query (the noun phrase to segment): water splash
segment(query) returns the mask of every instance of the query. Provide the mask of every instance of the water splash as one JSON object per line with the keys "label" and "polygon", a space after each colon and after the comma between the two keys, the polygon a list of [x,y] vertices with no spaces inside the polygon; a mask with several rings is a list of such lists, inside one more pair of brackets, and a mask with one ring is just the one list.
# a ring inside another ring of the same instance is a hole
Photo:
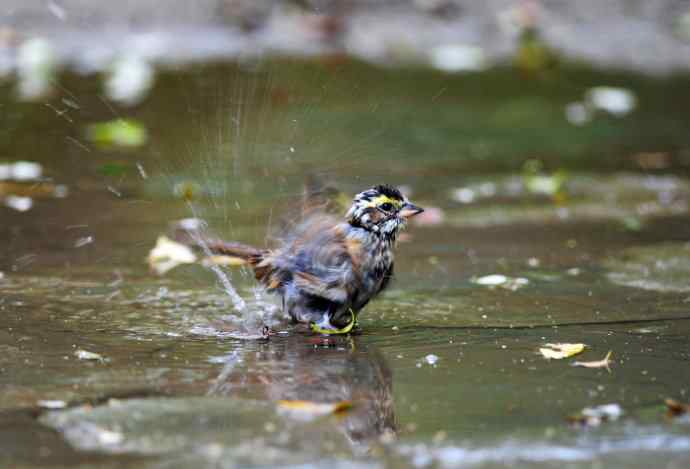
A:
{"label": "water splash", "polygon": [[[208,267],[213,271],[224,291],[227,293],[231,300],[235,311],[241,314],[245,312],[246,308],[246,302],[237,292],[231,283],[229,275],[224,272],[218,265],[212,264]],[[200,234],[201,230],[206,227],[205,223],[200,221],[192,204],[188,204],[194,216],[194,226],[187,226],[183,224],[182,227],[203,251],[206,256],[212,257],[213,254],[205,239]]]}

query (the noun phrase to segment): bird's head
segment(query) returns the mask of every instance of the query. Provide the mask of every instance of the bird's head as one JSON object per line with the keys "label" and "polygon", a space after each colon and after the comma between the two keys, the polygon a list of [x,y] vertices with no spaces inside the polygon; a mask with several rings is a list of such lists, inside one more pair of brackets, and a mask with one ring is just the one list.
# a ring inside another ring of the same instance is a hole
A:
{"label": "bird's head", "polygon": [[356,227],[360,227],[374,233],[378,234],[388,240],[394,241],[398,233],[405,225],[409,218],[422,212],[423,209],[414,205],[396,188],[386,185],[378,185],[356,195],[352,205],[346,215],[349,223]]}

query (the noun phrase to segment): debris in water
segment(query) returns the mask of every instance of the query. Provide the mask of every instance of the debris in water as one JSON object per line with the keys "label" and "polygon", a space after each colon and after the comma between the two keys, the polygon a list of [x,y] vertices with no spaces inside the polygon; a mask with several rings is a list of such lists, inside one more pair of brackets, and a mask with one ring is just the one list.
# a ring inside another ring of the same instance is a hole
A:
{"label": "debris in water", "polygon": [[572,366],[590,368],[606,368],[610,373],[610,364],[613,363],[612,356],[612,351],[609,351],[603,359],[594,361],[576,361],[572,363]]}
{"label": "debris in water", "polygon": [[68,403],[62,400],[40,400],[36,402],[39,407],[40,407],[48,409],[61,409],[66,407]]}
{"label": "debris in water", "polygon": [[471,279],[474,284],[491,287],[499,287],[513,291],[515,291],[529,284],[529,280],[527,278],[519,277],[510,277],[498,274],[493,274],[485,276]]}
{"label": "debris in water", "polygon": [[92,124],[87,128],[87,137],[93,142],[103,147],[108,148],[116,146],[119,147],[132,148],[141,146],[145,144],[147,140],[147,133],[145,128],[142,124],[135,120],[129,119],[116,119],[109,121],[100,123]]}
{"label": "debris in water", "polygon": [[423,358],[425,360],[427,364],[434,366],[436,365],[439,359],[440,358],[436,355],[434,354],[429,354]]}
{"label": "debris in water", "polygon": [[667,416],[671,418],[682,416],[690,414],[690,404],[684,403],[671,398],[668,398],[664,401],[667,408]]}
{"label": "debris in water", "polygon": [[147,261],[151,269],[159,275],[162,275],[181,264],[191,264],[197,262],[197,257],[189,247],[171,240],[165,236],[160,236],[157,240],[156,244],[147,257]]}
{"label": "debris in water", "polygon": [[42,175],[42,165],[38,163],[29,161],[17,161],[10,165],[8,165],[10,169],[9,179],[12,179],[16,181],[30,181],[39,179]]}
{"label": "debris in water", "polygon": [[475,191],[471,188],[463,187],[464,188],[459,188],[453,191],[452,195],[453,199],[461,203],[466,204],[472,203],[476,197]]}
{"label": "debris in water", "polygon": [[488,286],[497,286],[507,282],[508,278],[507,276],[498,274],[493,274],[474,279],[473,282],[479,285]]}
{"label": "debris in water", "polygon": [[574,102],[566,105],[565,109],[565,113],[566,119],[570,124],[577,126],[581,126],[591,121],[593,113],[590,107],[585,104],[581,102]]}
{"label": "debris in water", "polygon": [[105,84],[107,96],[111,99],[126,105],[133,105],[139,103],[145,96],[152,86],[154,77],[154,72],[152,66],[143,58],[131,55],[121,58],[114,63],[110,73]]}
{"label": "debris in water", "polygon": [[532,194],[543,195],[562,199],[565,195],[565,185],[569,178],[568,173],[564,170],[558,170],[550,174],[544,172],[542,160],[532,159],[525,162],[523,166],[523,180],[525,188]]}
{"label": "debris in water", "polygon": [[353,406],[352,401],[345,400],[333,403],[323,403],[301,400],[280,400],[277,402],[278,410],[282,414],[302,420],[308,420],[327,415],[336,414],[340,414],[350,410]]}
{"label": "debris in water", "polygon": [[568,416],[567,419],[572,425],[583,427],[595,427],[600,425],[605,422],[618,420],[624,413],[620,405],[616,403],[612,403],[593,407],[586,407],[578,414]]}
{"label": "debris in water", "polygon": [[124,439],[124,435],[121,433],[104,429],[98,427],[92,428],[97,431],[96,436],[100,444],[104,446],[111,446],[120,444]]}
{"label": "debris in water", "polygon": [[187,201],[195,200],[202,192],[202,187],[197,183],[193,181],[182,181],[175,184],[173,190],[173,194],[177,197],[179,197]]}
{"label": "debris in water", "polygon": [[559,359],[568,358],[578,354],[584,351],[586,345],[581,343],[547,343],[543,347],[539,348],[539,352],[547,359]]}
{"label": "debris in water", "polygon": [[145,180],[148,179],[148,176],[143,166],[140,162],[137,162],[136,165],[137,168],[141,177]]}
{"label": "debris in water", "polygon": [[17,211],[24,212],[29,210],[33,207],[33,202],[32,198],[12,195],[10,195],[4,198],[4,204],[8,207],[13,209]]}
{"label": "debris in water", "polygon": [[637,104],[637,100],[635,94],[628,89],[617,87],[600,86],[591,88],[586,92],[586,100],[589,105],[595,109],[603,110],[617,117],[622,117],[634,110]]}
{"label": "debris in water", "polygon": [[473,45],[457,44],[448,44],[438,46],[432,49],[430,53],[430,61],[433,67],[446,72],[456,72],[479,71],[484,70],[487,66],[484,54],[481,48]]}
{"label": "debris in water", "polygon": [[82,237],[77,239],[75,242],[74,246],[75,248],[79,248],[85,246],[94,242],[94,237],[92,236],[85,236],[87,237]]}
{"label": "debris in water", "polygon": [[51,44],[47,40],[40,38],[33,38],[25,41],[19,48],[17,56],[18,92],[21,99],[28,100],[36,100],[49,94],[52,89],[52,82],[56,73],[56,61],[55,52]]}
{"label": "debris in water", "polygon": [[103,356],[97,353],[81,349],[79,349],[74,352],[74,355],[80,360],[84,360],[104,362],[107,360]]}

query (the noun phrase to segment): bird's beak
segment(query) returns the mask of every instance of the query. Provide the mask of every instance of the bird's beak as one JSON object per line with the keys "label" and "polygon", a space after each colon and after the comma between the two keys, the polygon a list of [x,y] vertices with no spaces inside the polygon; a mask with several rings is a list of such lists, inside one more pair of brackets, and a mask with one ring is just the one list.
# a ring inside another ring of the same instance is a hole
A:
{"label": "bird's beak", "polygon": [[423,213],[424,209],[413,204],[409,202],[406,202],[399,213],[401,217],[406,218],[410,218],[418,214]]}

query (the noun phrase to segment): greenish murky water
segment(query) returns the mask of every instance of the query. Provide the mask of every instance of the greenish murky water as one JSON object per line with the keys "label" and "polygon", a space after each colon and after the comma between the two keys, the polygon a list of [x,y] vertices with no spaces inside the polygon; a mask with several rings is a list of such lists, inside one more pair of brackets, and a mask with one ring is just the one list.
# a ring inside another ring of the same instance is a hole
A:
{"label": "greenish murky water", "polygon": [[[9,84],[3,90],[0,159],[40,161],[49,183],[67,186],[66,197],[45,197],[35,181],[20,186],[34,201],[26,212],[0,207],[0,462],[6,467],[235,467],[239,466],[522,467],[686,467],[690,462],[690,429],[687,418],[666,419],[664,398],[690,399],[690,259],[688,89],[686,76],[659,80],[572,70],[536,80],[501,70],[474,76],[449,76],[421,70],[377,70],[339,59],[316,63],[292,62],[207,66],[163,72],[147,100],[136,108],[119,108],[103,99],[97,78],[65,76],[50,101],[28,104],[15,102]],[[240,316],[212,273],[198,265],[180,266],[162,278],[148,271],[145,256],[172,220],[196,215],[225,237],[263,245],[269,242],[308,176],[324,180],[349,194],[378,181],[404,185],[434,215],[411,227],[399,247],[396,282],[384,297],[368,306],[361,318],[361,332],[351,337],[322,338],[288,326],[242,270],[232,270],[231,280],[250,307]],[[568,123],[562,109],[593,85],[621,85],[636,92],[639,105],[631,114],[620,118],[600,113],[582,127]],[[99,147],[88,140],[87,125],[117,117],[136,119],[147,129],[147,144],[129,149]],[[573,359],[546,361],[537,351],[548,342],[586,343],[578,361],[599,360],[612,350],[611,370],[572,367]],[[593,429],[571,428],[566,418],[590,406],[619,403],[624,415]],[[353,408],[335,416],[288,410],[280,401],[353,402]],[[522,166],[529,159],[541,159],[547,184],[558,170],[567,175],[558,191],[547,192]],[[279,334],[248,341],[267,321]],[[487,275],[507,276],[505,285],[481,285]],[[101,359],[78,359],[79,350],[100,354]],[[20,190],[0,181],[2,197]]]}

